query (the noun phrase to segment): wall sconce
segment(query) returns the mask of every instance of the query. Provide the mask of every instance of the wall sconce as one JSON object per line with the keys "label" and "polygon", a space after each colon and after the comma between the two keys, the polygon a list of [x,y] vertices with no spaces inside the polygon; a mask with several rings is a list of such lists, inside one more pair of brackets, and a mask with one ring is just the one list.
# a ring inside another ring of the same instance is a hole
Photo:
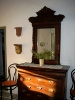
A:
{"label": "wall sconce", "polygon": [[18,37],[21,36],[22,28],[23,27],[15,27],[16,31],[16,34]]}
{"label": "wall sconce", "polygon": [[14,44],[15,48],[15,52],[18,54],[21,54],[22,50],[22,45],[20,44]]}

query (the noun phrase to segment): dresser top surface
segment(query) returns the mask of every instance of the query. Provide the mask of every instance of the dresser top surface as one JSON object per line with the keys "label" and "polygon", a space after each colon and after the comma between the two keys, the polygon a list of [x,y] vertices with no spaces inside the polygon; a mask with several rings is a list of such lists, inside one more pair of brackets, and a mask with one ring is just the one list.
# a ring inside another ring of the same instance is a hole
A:
{"label": "dresser top surface", "polygon": [[25,62],[25,63],[18,64],[17,67],[18,67],[26,69],[38,69],[42,70],[40,69],[45,70],[61,70],[68,71],[69,67],[68,65],[49,65],[39,66],[39,64],[37,64]]}

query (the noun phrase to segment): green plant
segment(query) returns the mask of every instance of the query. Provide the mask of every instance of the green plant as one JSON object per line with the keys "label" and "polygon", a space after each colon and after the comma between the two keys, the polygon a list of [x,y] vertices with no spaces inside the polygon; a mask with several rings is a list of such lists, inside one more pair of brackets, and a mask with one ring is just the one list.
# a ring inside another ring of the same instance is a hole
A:
{"label": "green plant", "polygon": [[39,53],[32,50],[33,56],[38,59],[43,59],[47,60],[51,58],[49,57],[53,54],[48,50],[42,50],[44,51]]}

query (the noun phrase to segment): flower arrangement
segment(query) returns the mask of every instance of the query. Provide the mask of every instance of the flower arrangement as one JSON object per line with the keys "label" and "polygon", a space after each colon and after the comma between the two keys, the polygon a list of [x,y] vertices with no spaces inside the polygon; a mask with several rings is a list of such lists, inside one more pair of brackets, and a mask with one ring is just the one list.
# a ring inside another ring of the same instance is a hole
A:
{"label": "flower arrangement", "polygon": [[39,53],[32,50],[33,56],[38,59],[45,59],[46,60],[50,59],[51,54],[52,55],[51,51],[47,50],[42,50],[44,51]]}

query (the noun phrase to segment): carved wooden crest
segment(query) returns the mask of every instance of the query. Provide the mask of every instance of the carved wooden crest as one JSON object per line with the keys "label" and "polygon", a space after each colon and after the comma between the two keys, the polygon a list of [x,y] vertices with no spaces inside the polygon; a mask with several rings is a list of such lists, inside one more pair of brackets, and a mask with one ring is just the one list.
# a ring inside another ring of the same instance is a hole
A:
{"label": "carved wooden crest", "polygon": [[48,23],[52,21],[57,21],[61,22],[65,16],[61,14],[57,15],[54,15],[56,11],[52,10],[49,8],[45,6],[42,8],[42,9],[35,13],[38,15],[35,17],[30,17],[29,20],[31,23],[37,22],[38,23],[44,22],[42,23],[48,22]]}

